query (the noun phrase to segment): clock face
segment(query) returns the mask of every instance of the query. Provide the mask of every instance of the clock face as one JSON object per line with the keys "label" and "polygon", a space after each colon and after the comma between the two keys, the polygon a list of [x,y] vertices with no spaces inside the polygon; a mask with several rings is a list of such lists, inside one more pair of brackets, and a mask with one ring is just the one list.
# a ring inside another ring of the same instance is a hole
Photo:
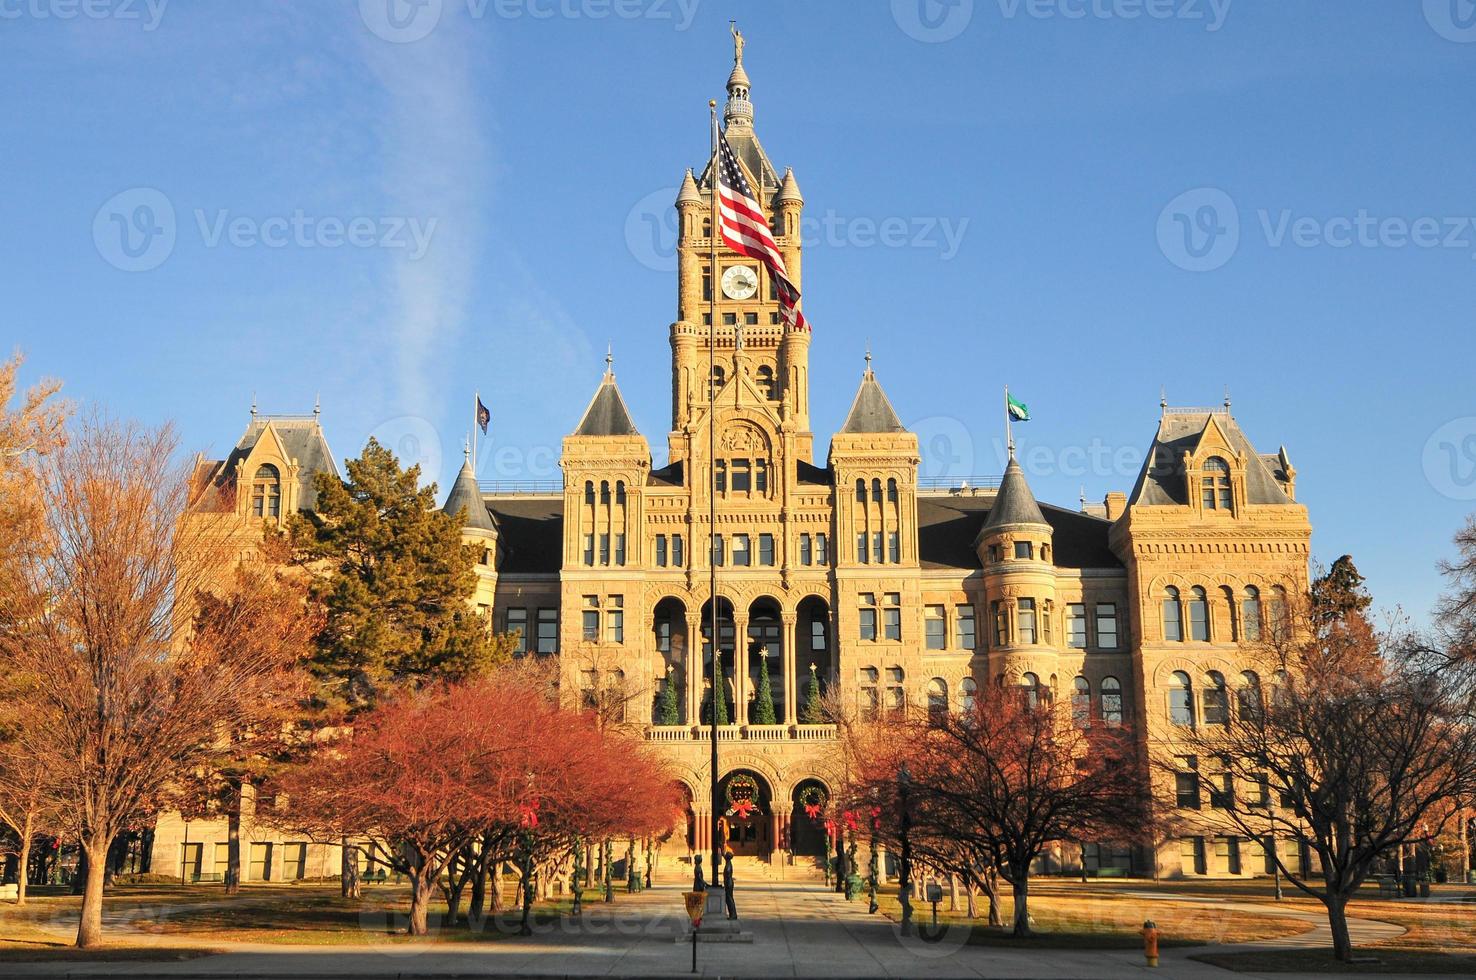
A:
{"label": "clock face", "polygon": [[735,300],[745,300],[756,294],[758,287],[758,276],[752,268],[745,266],[732,266],[725,270],[721,280],[723,293],[727,298]]}

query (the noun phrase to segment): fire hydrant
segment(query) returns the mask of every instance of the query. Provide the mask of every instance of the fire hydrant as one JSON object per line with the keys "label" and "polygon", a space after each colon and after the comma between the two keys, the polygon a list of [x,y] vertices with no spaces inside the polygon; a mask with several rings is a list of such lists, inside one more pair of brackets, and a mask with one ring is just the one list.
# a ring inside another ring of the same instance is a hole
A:
{"label": "fire hydrant", "polygon": [[1152,920],[1144,921],[1143,929],[1144,949],[1147,967],[1159,967],[1159,941],[1158,932],[1155,924]]}

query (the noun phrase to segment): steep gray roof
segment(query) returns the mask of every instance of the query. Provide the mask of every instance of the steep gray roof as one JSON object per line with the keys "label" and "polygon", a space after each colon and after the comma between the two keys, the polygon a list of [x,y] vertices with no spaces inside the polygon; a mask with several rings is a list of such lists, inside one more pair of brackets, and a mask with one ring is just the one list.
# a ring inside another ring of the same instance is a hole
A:
{"label": "steep gray roof", "polygon": [[1228,411],[1197,411],[1193,412],[1165,412],[1129,500],[1133,504],[1158,505],[1188,505],[1188,487],[1182,464],[1183,453],[1193,453],[1212,419],[1224,434],[1232,449],[1245,457],[1245,483],[1248,502],[1252,504],[1288,504],[1292,502],[1284,488],[1286,474],[1278,456],[1266,457],[1258,453]]}
{"label": "steep gray roof", "polygon": [[607,372],[589,405],[574,435],[581,436],[635,436],[639,434],[616,384],[613,373]]}
{"label": "steep gray roof", "polygon": [[1022,469],[1015,458],[1011,456],[992,507],[981,531],[1008,525],[1031,524],[1043,525],[1047,523],[1025,477]]}
{"label": "steep gray roof", "polygon": [[285,450],[287,458],[298,462],[299,503],[302,510],[314,510],[316,503],[314,475],[323,471],[337,477],[339,473],[317,417],[254,417],[225,464],[225,472],[233,472],[238,461],[245,458],[256,445],[270,423],[276,432]]}
{"label": "steep gray roof", "polygon": [[840,431],[844,433],[885,433],[905,431],[903,426],[872,371],[868,368],[864,374],[847,418]]}
{"label": "steep gray roof", "polygon": [[442,509],[446,514],[455,515],[465,510],[464,527],[495,533],[498,529],[495,519],[490,514],[478,487],[473,468],[468,458],[460,470]]}

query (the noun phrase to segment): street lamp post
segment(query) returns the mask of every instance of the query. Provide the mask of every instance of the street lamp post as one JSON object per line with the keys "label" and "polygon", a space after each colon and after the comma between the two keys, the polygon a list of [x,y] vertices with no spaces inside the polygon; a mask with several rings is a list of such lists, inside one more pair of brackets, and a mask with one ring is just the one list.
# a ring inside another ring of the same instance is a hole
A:
{"label": "street lamp post", "polygon": [[901,850],[899,864],[899,899],[901,907],[901,932],[903,936],[911,935],[912,919],[912,908],[910,895],[911,883],[911,847],[910,836],[911,822],[909,800],[912,778],[905,761],[898,771],[897,778],[900,806],[900,840]]}

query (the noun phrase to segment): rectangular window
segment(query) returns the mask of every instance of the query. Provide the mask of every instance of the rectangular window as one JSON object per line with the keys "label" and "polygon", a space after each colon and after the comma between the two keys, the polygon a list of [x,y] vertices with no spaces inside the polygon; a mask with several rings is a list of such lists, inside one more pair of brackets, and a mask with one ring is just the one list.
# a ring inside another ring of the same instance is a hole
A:
{"label": "rectangular window", "polygon": [[955,610],[955,644],[961,650],[970,651],[975,649],[977,639],[974,607],[970,604],[957,606]]}
{"label": "rectangular window", "polygon": [[1190,755],[1176,757],[1175,790],[1177,807],[1183,809],[1200,809],[1200,784],[1197,757]]}
{"label": "rectangular window", "polygon": [[1212,808],[1223,809],[1229,809],[1233,801],[1233,775],[1227,763],[1223,760],[1213,760],[1209,777],[1209,804]]}
{"label": "rectangular window", "polygon": [[711,561],[714,566],[720,567],[724,565],[724,539],[722,535],[714,535],[712,541],[712,552]]}
{"label": "rectangular window", "polygon": [[732,564],[740,568],[751,565],[750,546],[750,539],[748,534],[738,534],[733,536],[732,545]]}
{"label": "rectangular window", "polygon": [[734,459],[731,463],[731,489],[735,492],[748,493],[751,489],[751,462],[747,459]]}
{"label": "rectangular window", "polygon": [[725,325],[736,325],[736,313],[722,313],[722,323]]}
{"label": "rectangular window", "polygon": [[600,618],[599,601],[597,596],[583,596],[582,623],[582,637],[585,642],[598,642],[600,637]]}
{"label": "rectangular window", "polygon": [[826,652],[827,648],[826,637],[826,620],[817,618],[811,621],[811,651],[818,653]]}
{"label": "rectangular window", "polygon": [[810,535],[806,534],[801,534],[799,541],[799,550],[800,564],[804,566],[810,566],[813,562],[812,540]]}
{"label": "rectangular window", "polygon": [[1203,837],[1187,837],[1180,840],[1182,873],[1186,874],[1205,875],[1206,871],[1204,846]]}
{"label": "rectangular window", "polygon": [[760,493],[766,493],[768,489],[768,462],[764,459],[755,460],[754,471],[754,482],[755,490]]}
{"label": "rectangular window", "polygon": [[1252,779],[1248,806],[1267,807],[1270,802],[1270,791],[1269,778],[1266,773],[1258,773]]}
{"label": "rectangular window", "polygon": [[287,842],[284,846],[283,876],[285,880],[293,881],[302,880],[306,877],[307,867],[307,844],[303,842]]}
{"label": "rectangular window", "polygon": [[718,493],[726,493],[727,487],[727,464],[725,460],[718,460],[715,464],[715,488]]}
{"label": "rectangular window", "polygon": [[898,532],[889,532],[887,536],[888,546],[888,561],[894,564],[901,563],[900,546],[900,536]]}
{"label": "rectangular window", "polygon": [[824,533],[816,534],[816,564],[823,566],[828,564],[828,535]]}
{"label": "rectangular window", "polygon": [[675,567],[683,567],[685,559],[684,554],[684,546],[683,535],[676,534],[672,536],[672,565]]}
{"label": "rectangular window", "polygon": [[991,602],[993,630],[993,645],[999,648],[1007,644],[1007,612],[1002,602],[996,600]]}
{"label": "rectangular window", "polygon": [[558,649],[558,608],[540,608],[537,613],[537,652],[541,654],[549,654],[556,653]]}
{"label": "rectangular window", "polygon": [[654,625],[657,652],[666,653],[671,652],[672,622],[669,618],[656,621]]}
{"label": "rectangular window", "polygon": [[624,566],[626,553],[625,544],[626,537],[624,533],[615,534],[615,564],[618,566]]}
{"label": "rectangular window", "polygon": [[594,548],[594,534],[585,534],[583,544],[583,563],[587,566],[593,566],[595,557]]}
{"label": "rectangular window", "polygon": [[1118,621],[1116,605],[1112,603],[1097,603],[1095,608],[1096,622],[1096,647],[1105,650],[1112,650],[1117,648],[1119,644],[1118,635]]}
{"label": "rectangular window", "polygon": [[214,847],[214,880],[223,880],[227,871],[229,863],[229,843],[217,843]]}
{"label": "rectangular window", "polygon": [[1016,559],[1031,559],[1033,556],[1033,543],[1029,541],[1016,541],[1014,544],[1014,555]]}
{"label": "rectangular window", "polygon": [[1042,637],[1045,645],[1050,646],[1054,644],[1053,631],[1054,608],[1052,600],[1046,599],[1042,605],[1040,624]]}
{"label": "rectangular window", "polygon": [[1087,648],[1087,621],[1084,603],[1068,603],[1066,612],[1067,644],[1068,648],[1083,649]]}
{"label": "rectangular window", "polygon": [[[704,267],[702,274],[702,297],[704,301],[710,301],[712,298],[712,280],[710,268]],[[710,234],[710,229],[705,229],[706,233]]]}
{"label": "rectangular window", "polygon": [[859,616],[859,640],[870,642],[876,641],[878,637],[878,612],[875,595],[870,593],[864,593],[859,596],[860,603]]}
{"label": "rectangular window", "polygon": [[873,542],[873,558],[874,562],[879,564],[884,562],[885,558],[884,547],[884,540],[881,532],[874,532],[872,536]]}
{"label": "rectangular window", "polygon": [[1021,644],[1037,644],[1036,617],[1036,607],[1034,598],[1019,598],[1017,602],[1017,610],[1019,639]]}
{"label": "rectangular window", "polygon": [[947,624],[945,614],[945,607],[941,605],[927,605],[924,610],[925,616],[925,648],[929,650],[944,650],[947,646]]}
{"label": "rectangular window", "polygon": [[527,649],[528,633],[527,627],[528,615],[526,608],[511,608],[507,610],[505,621],[505,632],[509,634],[517,633],[518,637],[514,650],[516,654],[525,653]]}
{"label": "rectangular window", "polygon": [[620,644],[624,643],[624,624],[623,596],[610,596],[606,616],[607,628],[606,626],[607,640],[612,643]]}
{"label": "rectangular window", "polygon": [[269,842],[251,842],[249,850],[249,861],[247,871],[246,880],[259,882],[272,880],[271,874],[273,861],[272,856],[272,849],[273,845]]}
{"label": "rectangular window", "polygon": [[599,536],[599,564],[607,567],[610,563],[610,535],[602,532]]}
{"label": "rectangular window", "polygon": [[656,535],[655,542],[655,562],[657,567],[667,567],[668,563],[668,544],[666,535]]}
{"label": "rectangular window", "polygon": [[870,555],[867,536],[865,532],[860,532],[857,536],[857,558],[860,563],[869,563]]}
{"label": "rectangular window", "polygon": [[759,565],[764,566],[773,566],[775,562],[775,544],[773,535],[765,533],[759,535]]}
{"label": "rectangular window", "polygon": [[885,605],[883,612],[884,639],[892,641],[900,641],[902,637],[901,626],[900,593],[888,593],[884,595]]}

